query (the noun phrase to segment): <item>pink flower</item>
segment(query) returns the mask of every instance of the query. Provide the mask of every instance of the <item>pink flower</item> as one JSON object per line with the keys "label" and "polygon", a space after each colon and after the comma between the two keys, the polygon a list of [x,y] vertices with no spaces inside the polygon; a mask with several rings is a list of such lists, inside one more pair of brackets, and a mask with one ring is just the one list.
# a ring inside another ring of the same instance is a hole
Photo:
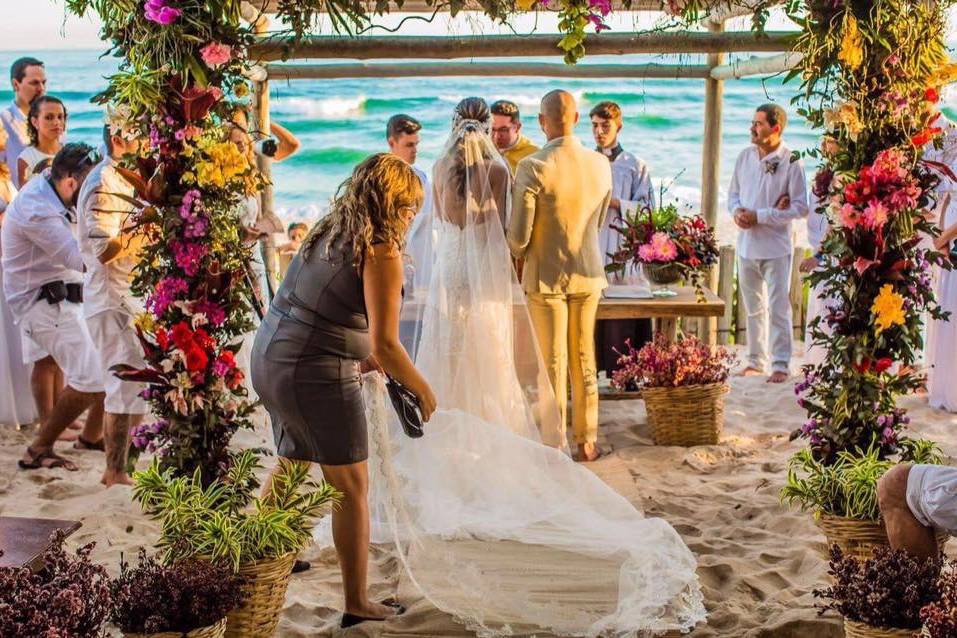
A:
{"label": "pink flower", "polygon": [[656,258],[660,261],[671,262],[677,257],[677,247],[673,240],[665,233],[661,232],[656,232],[652,238],[652,245],[654,246]]}
{"label": "pink flower", "polygon": [[840,213],[842,226],[849,229],[852,229],[856,227],[860,221],[860,213],[856,207],[850,204],[844,204]]}
{"label": "pink flower", "polygon": [[875,199],[870,202],[864,212],[862,220],[865,227],[872,230],[876,230],[882,228],[887,222],[889,217],[887,208],[879,201]]}
{"label": "pink flower", "polygon": [[650,263],[654,261],[655,257],[655,251],[654,247],[650,244],[644,244],[639,247],[639,257],[641,261]]}
{"label": "pink flower", "polygon": [[215,42],[212,42],[201,49],[200,53],[203,60],[208,67],[212,69],[216,69],[228,63],[232,58],[232,50],[230,46]]}
{"label": "pink flower", "polygon": [[147,19],[162,25],[167,26],[176,21],[182,14],[181,10],[168,5],[168,0],[147,0],[144,7],[144,14]]}
{"label": "pink flower", "polygon": [[167,277],[160,281],[146,301],[147,308],[158,318],[164,313],[167,308],[183,294],[189,290],[189,285],[185,280],[175,277]]}
{"label": "pink flower", "polygon": [[863,275],[865,271],[878,262],[871,260],[869,260],[863,257],[858,257],[854,264],[854,267],[857,271],[859,275]]}
{"label": "pink flower", "polygon": [[606,16],[610,13],[612,9],[612,5],[611,0],[587,0],[590,8],[598,11],[602,16]]}

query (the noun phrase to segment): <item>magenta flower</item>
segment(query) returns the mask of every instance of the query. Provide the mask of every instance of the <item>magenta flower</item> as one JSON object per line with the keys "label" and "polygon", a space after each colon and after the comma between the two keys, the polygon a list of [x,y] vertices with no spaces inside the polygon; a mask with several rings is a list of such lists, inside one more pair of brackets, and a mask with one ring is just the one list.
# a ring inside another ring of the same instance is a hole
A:
{"label": "magenta flower", "polygon": [[166,277],[158,283],[154,289],[152,294],[147,298],[146,306],[158,319],[163,314],[170,305],[179,299],[178,298],[189,290],[188,282],[178,277]]}
{"label": "magenta flower", "polygon": [[232,58],[232,50],[230,46],[215,42],[212,42],[201,49],[200,54],[205,64],[212,69],[216,69],[228,63]]}
{"label": "magenta flower", "polygon": [[194,304],[192,310],[193,314],[203,314],[211,325],[215,327],[221,326],[225,321],[225,311],[221,306],[215,303],[207,301],[201,301]]}
{"label": "magenta flower", "polygon": [[889,218],[888,209],[879,201],[875,199],[871,201],[865,210],[862,219],[864,226],[869,229],[874,230],[882,228],[887,222]]}
{"label": "magenta flower", "polygon": [[186,275],[190,276],[194,276],[199,272],[202,258],[208,254],[208,248],[206,245],[190,242],[186,242],[172,241],[171,246],[177,266],[183,270]]}
{"label": "magenta flower", "polygon": [[164,26],[168,26],[174,22],[181,16],[182,12],[180,9],[169,6],[169,0],[147,0],[144,7],[144,14],[147,19]]}

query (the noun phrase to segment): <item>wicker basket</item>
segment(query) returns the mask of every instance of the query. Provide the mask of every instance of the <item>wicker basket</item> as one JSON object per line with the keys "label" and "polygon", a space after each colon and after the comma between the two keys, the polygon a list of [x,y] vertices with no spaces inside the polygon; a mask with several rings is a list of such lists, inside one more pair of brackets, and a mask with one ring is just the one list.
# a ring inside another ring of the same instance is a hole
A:
{"label": "wicker basket", "polygon": [[673,263],[665,264],[660,264],[642,263],[642,270],[645,276],[650,282],[660,285],[667,285],[676,283],[681,279],[682,271],[678,265]]}
{"label": "wicker basket", "polygon": [[723,425],[724,396],[730,389],[725,383],[671,387],[642,388],[641,395],[645,403],[653,438],[657,445],[679,446],[713,445],[718,443]]}
{"label": "wicker basket", "polygon": [[228,619],[224,618],[213,625],[193,630],[184,634],[179,632],[168,632],[144,634],[136,633],[124,633],[125,638],[222,638],[225,634]]}
{"label": "wicker basket", "polygon": [[247,580],[243,587],[245,599],[242,605],[228,615],[225,636],[232,638],[266,638],[274,635],[283,606],[292,568],[295,560],[295,553],[291,553],[279,558],[259,561],[242,566],[238,574]]}
{"label": "wicker basket", "polygon": [[[834,544],[838,545],[845,554],[852,555],[861,560],[866,560],[872,558],[874,549],[879,546],[888,546],[889,542],[884,525],[882,521],[865,521],[825,514],[821,514],[816,523],[827,538],[827,545],[824,550],[825,559],[829,558],[829,547]],[[942,547],[948,538],[947,534],[938,530],[937,537],[938,544]]]}
{"label": "wicker basket", "polygon": [[868,625],[850,620],[845,618],[844,622],[845,638],[914,638],[920,635],[918,630],[898,629],[883,629],[872,627]]}

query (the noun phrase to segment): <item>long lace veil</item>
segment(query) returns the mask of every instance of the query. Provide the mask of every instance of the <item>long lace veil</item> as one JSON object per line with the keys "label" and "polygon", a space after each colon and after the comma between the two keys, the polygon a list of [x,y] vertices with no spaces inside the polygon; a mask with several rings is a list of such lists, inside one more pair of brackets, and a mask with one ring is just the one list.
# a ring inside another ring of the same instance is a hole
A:
{"label": "long lace veil", "polygon": [[509,203],[509,172],[480,121],[455,121],[450,138],[434,169],[434,205],[429,238],[432,257],[430,286],[406,296],[404,333],[411,334],[416,365],[436,391],[439,407],[419,440],[405,437],[384,397],[383,382],[377,374],[368,375],[364,386],[370,431],[370,502],[374,543],[386,550],[401,600],[424,598],[482,636],[527,635],[542,631],[567,636],[624,636],[689,628],[704,617],[694,558],[675,531],[662,519],[647,519],[590,471],[570,460],[554,399],[535,340],[524,297],[514,273],[503,234]]}

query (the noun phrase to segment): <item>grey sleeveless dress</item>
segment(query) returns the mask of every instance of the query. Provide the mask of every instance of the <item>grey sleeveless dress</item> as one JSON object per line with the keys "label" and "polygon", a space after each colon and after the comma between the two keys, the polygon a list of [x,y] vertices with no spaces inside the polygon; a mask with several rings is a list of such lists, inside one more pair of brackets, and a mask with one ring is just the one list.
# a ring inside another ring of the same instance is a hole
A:
{"label": "grey sleeveless dress", "polygon": [[327,237],[319,237],[306,260],[300,252],[294,257],[265,318],[258,329],[251,354],[251,378],[253,386],[270,415],[278,454],[286,458],[332,465],[350,464],[366,460],[368,455],[367,429],[357,364],[371,353],[361,276],[354,264],[351,242],[340,241],[331,247]]}

